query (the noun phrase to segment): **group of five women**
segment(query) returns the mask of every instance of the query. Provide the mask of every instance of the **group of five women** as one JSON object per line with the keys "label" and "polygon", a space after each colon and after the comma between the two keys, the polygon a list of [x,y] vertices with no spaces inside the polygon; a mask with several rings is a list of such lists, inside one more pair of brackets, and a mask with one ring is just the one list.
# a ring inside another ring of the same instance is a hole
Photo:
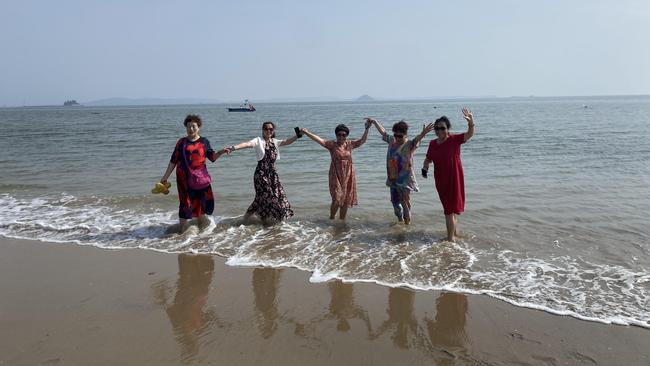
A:
{"label": "group of five women", "polygon": [[254,175],[255,198],[244,215],[245,222],[254,214],[264,222],[284,220],[294,214],[287,198],[275,167],[275,161],[280,158],[280,148],[291,144],[304,134],[330,152],[329,189],[332,200],[330,208],[330,219],[334,219],[338,211],[340,219],[345,220],[348,208],[358,205],[355,173],[352,161],[352,150],[361,146],[366,142],[370,128],[374,125],[388,145],[386,159],[387,177],[386,184],[390,189],[391,202],[397,219],[407,225],[411,222],[410,191],[419,191],[413,168],[413,154],[427,133],[435,131],[437,138],[430,141],[422,172],[422,177],[427,178],[429,165],[433,163],[435,184],[445,215],[448,241],[455,241],[457,235],[457,218],[464,210],[464,181],[460,153],[460,145],[468,141],[474,134],[474,121],[472,111],[463,107],[462,114],[468,125],[467,132],[460,134],[450,134],[451,123],[447,117],[443,116],[423,127],[421,132],[410,141],[408,137],[408,125],[404,120],[394,123],[391,136],[375,118],[366,118],[365,130],[361,138],[356,140],[348,139],[350,131],[343,123],[335,128],[336,140],[325,140],[304,128],[296,130],[296,135],[284,140],[276,139],[276,125],[270,121],[262,123],[262,136],[215,151],[207,139],[198,135],[203,122],[198,115],[188,115],[184,120],[187,136],[178,140],[167,168],[160,182],[165,183],[175,168],[179,200],[179,216],[181,233],[187,228],[189,219],[196,217],[203,223],[206,215],[212,214],[214,207],[214,199],[205,160],[214,161],[224,154],[229,154],[245,148],[254,148],[258,162]]}

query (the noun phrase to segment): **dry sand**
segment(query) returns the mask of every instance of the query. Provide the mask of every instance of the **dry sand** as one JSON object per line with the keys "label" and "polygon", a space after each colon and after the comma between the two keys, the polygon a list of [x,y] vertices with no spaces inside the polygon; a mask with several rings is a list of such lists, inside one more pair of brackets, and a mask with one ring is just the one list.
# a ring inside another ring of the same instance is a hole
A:
{"label": "dry sand", "polygon": [[0,365],[170,365],[189,364],[212,365],[650,365],[650,329],[601,324],[515,307],[489,297],[383,287],[375,284],[309,283],[307,273],[292,269],[236,268],[226,266],[222,258],[204,255],[168,254],[137,250],[108,250],[72,245],[0,239]]}

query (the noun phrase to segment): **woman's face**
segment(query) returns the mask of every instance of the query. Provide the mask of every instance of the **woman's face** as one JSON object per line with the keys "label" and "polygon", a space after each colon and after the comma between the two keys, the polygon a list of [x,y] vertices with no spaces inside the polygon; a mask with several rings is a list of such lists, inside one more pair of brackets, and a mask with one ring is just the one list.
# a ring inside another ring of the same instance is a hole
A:
{"label": "woman's face", "polygon": [[272,124],[268,123],[263,125],[263,135],[265,139],[271,139],[274,133],[274,127]]}
{"label": "woman's face", "polygon": [[196,122],[188,122],[186,126],[187,136],[192,138],[198,136],[199,130],[200,128]]}
{"label": "woman's face", "polygon": [[336,133],[336,138],[338,143],[342,143],[346,141],[347,137],[347,133],[345,131],[341,130]]}
{"label": "woman's face", "polygon": [[437,137],[441,139],[444,139],[448,137],[449,131],[445,123],[443,122],[439,122],[435,124],[434,129]]}

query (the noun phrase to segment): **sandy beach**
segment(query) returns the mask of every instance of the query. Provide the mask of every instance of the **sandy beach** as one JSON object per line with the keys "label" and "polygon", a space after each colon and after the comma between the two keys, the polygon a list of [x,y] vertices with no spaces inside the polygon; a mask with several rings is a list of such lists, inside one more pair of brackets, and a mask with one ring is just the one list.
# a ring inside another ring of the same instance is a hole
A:
{"label": "sandy beach", "polygon": [[374,284],[308,283],[309,274],[295,269],[228,267],[219,256],[161,253],[139,250],[107,250],[83,246],[2,239],[0,248],[0,365],[163,365],[191,364],[210,365],[539,365],[647,365],[650,361],[650,331],[641,327],[599,324],[517,307],[488,297],[384,287]]}

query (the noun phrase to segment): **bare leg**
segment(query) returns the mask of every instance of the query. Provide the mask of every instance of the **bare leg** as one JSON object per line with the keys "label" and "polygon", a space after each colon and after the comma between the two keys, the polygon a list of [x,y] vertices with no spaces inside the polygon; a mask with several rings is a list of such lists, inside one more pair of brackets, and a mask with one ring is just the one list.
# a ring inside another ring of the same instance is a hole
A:
{"label": "bare leg", "polygon": [[181,218],[179,218],[179,233],[183,233],[189,228],[189,224],[187,219]]}
{"label": "bare leg", "polygon": [[445,215],[446,224],[447,230],[447,240],[451,242],[455,242],[456,222],[456,215],[452,213],[453,214],[447,215]]}
{"label": "bare leg", "polygon": [[334,201],[331,203],[330,210],[330,219],[335,219],[336,213],[338,209],[338,205]]}
{"label": "bare leg", "polygon": [[197,219],[199,227],[202,230],[206,228],[209,225],[210,221],[207,216],[206,214],[202,215]]}
{"label": "bare leg", "polygon": [[348,208],[348,206],[346,205],[344,205],[340,207],[340,214],[339,218],[342,220],[345,220]]}

